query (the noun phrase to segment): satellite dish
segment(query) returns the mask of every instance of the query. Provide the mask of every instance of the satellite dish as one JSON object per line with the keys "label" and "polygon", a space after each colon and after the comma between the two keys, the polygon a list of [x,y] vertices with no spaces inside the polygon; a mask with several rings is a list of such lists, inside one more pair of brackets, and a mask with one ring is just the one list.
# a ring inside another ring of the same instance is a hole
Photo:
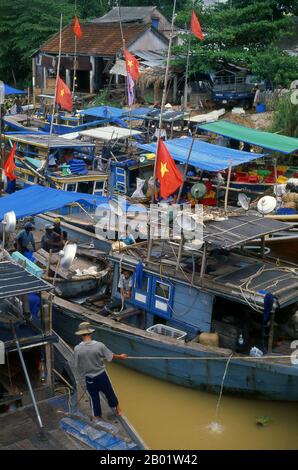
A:
{"label": "satellite dish", "polygon": [[118,216],[122,216],[124,215],[124,211],[119,202],[114,200],[110,200],[112,201],[109,201],[110,210]]}
{"label": "satellite dish", "polygon": [[10,233],[15,231],[16,225],[16,216],[14,211],[11,211],[4,214],[3,222],[2,222],[4,226],[4,230],[6,233]]}
{"label": "satellite dish", "polygon": [[207,192],[207,190],[206,186],[202,183],[198,183],[194,185],[193,185],[191,189],[191,193],[194,198],[194,199],[198,200],[204,197]]}
{"label": "satellite dish", "polygon": [[249,210],[250,200],[244,193],[240,193],[238,196],[238,203],[245,211]]}
{"label": "satellite dish", "polygon": [[70,268],[75,258],[77,250],[77,245],[75,244],[67,244],[64,248],[64,250],[60,252],[61,256],[60,266],[64,269],[66,269],[66,270]]}
{"label": "satellite dish", "polygon": [[277,201],[274,197],[270,196],[264,196],[258,201],[257,208],[259,212],[259,213],[263,214],[263,215],[271,213],[276,207],[277,203]]}
{"label": "satellite dish", "polygon": [[196,224],[195,220],[194,219],[191,215],[184,212],[180,212],[177,216],[175,220],[175,221],[184,231],[189,232],[195,230]]}

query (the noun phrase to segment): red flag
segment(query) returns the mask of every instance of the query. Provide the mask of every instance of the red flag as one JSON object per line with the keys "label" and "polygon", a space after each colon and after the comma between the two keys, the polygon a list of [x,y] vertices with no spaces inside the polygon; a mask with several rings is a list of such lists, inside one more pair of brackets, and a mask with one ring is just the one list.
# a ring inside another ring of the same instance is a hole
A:
{"label": "red flag", "polygon": [[71,92],[68,87],[59,76],[58,78],[58,82],[56,99],[56,103],[60,105],[62,109],[64,109],[70,112],[72,111],[73,104],[72,103],[72,96]]}
{"label": "red flag", "polygon": [[129,73],[131,77],[134,81],[138,80],[139,76],[140,76],[139,67],[140,65],[137,59],[126,49],[124,49],[124,55],[126,62],[126,68],[128,75]]}
{"label": "red flag", "polygon": [[199,21],[194,11],[192,11],[191,24],[191,30],[196,37],[200,40],[204,40],[205,37],[203,33],[202,34],[202,29]]}
{"label": "red flag", "polygon": [[5,176],[11,180],[12,181],[16,179],[16,177],[14,173],[15,168],[16,170],[16,166],[14,160],[14,159],[16,148],[17,143],[14,143],[13,147],[4,165],[4,170]]}
{"label": "red flag", "polygon": [[157,155],[156,176],[160,183],[160,196],[165,199],[175,192],[183,183],[183,179],[181,174],[177,168],[174,161],[162,139],[160,139]]}
{"label": "red flag", "polygon": [[81,28],[80,23],[77,16],[75,16],[74,19],[74,27],[73,29],[74,33],[78,39],[81,39],[83,35],[82,29]]}

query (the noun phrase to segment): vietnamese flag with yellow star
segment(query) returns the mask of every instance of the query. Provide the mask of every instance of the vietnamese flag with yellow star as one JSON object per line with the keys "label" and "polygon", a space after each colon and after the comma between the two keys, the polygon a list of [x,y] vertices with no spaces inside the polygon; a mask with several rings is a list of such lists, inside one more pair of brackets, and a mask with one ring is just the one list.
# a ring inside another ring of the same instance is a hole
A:
{"label": "vietnamese flag with yellow star", "polygon": [[70,90],[60,77],[58,77],[58,81],[56,97],[56,102],[61,108],[70,112],[72,111],[73,104],[72,99],[72,94]]}
{"label": "vietnamese flag with yellow star", "polygon": [[167,199],[171,195],[183,184],[183,179],[181,174],[177,168],[174,161],[162,139],[160,139],[158,149],[157,155],[156,170],[156,177],[159,181],[160,185],[160,195],[163,199]]}
{"label": "vietnamese flag with yellow star", "polygon": [[137,81],[140,76],[140,74],[139,69],[140,65],[137,59],[126,49],[125,48],[123,52],[126,62],[126,66],[127,74],[129,74],[134,81]]}

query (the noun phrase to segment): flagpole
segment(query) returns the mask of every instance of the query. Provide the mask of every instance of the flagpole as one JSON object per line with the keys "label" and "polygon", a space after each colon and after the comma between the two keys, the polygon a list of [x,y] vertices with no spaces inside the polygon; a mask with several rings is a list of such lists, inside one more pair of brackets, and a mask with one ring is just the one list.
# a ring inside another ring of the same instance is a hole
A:
{"label": "flagpole", "polygon": [[189,71],[190,55],[191,38],[191,34],[189,31],[188,48],[187,58],[186,69],[185,78],[184,97],[184,102],[183,107],[185,111],[187,108],[188,98],[187,100],[188,90],[188,75]]}
{"label": "flagpole", "polygon": [[[77,56],[77,37],[75,33],[74,35],[75,42],[74,59],[74,67],[73,84],[73,88],[72,92],[73,98],[74,98],[76,83],[76,74]],[[75,0],[75,17],[77,14],[77,0]]]}
{"label": "flagpole", "polygon": [[[126,47],[125,39],[123,29],[121,13],[120,2],[121,1],[117,0],[118,12],[120,29],[123,47],[123,52]],[[129,84],[128,77],[129,76],[125,77],[125,85],[127,97],[127,101],[129,108],[129,112],[131,118],[132,108],[132,107],[130,103],[129,94]],[[132,136],[132,122],[130,119],[130,139]]]}
{"label": "flagpole", "polygon": [[52,135],[53,131],[54,118],[56,105],[57,93],[58,83],[60,71],[61,58],[62,42],[62,30],[63,16],[61,12],[60,25],[60,30],[59,47],[59,51],[57,68],[56,83],[55,87],[54,100],[53,105],[51,122],[50,131],[50,136]]}
{"label": "flagpole", "polygon": [[[154,164],[154,170],[153,175],[155,184],[156,179],[157,159],[159,146],[161,138],[161,130],[163,119],[163,114],[166,102],[167,94],[167,88],[168,80],[172,46],[174,29],[174,23],[176,15],[176,6],[177,0],[174,0],[171,27],[171,31],[168,51],[166,67],[163,92],[162,99],[160,114],[158,135],[157,142],[157,147],[156,156]],[[148,247],[147,260],[150,261],[153,244],[153,239],[151,238],[149,232],[149,242]],[[152,194],[151,204],[153,204],[155,199],[155,187]]]}

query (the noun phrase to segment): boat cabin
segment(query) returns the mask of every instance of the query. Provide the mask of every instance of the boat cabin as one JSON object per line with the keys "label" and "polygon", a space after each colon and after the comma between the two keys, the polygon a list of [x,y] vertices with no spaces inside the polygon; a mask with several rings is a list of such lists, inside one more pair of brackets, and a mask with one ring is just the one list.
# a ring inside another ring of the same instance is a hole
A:
{"label": "boat cabin", "polygon": [[[279,337],[284,337],[287,330],[287,339],[283,344],[289,348],[290,340],[298,336],[297,331],[289,326],[297,309],[297,278],[290,268],[278,267],[266,260],[250,256],[245,247],[248,241],[285,228],[283,223],[274,220],[264,219],[255,214],[234,217],[221,221],[213,221],[206,223],[203,248],[199,250],[193,243],[184,243],[182,250],[177,241],[154,241],[152,252],[148,262],[146,249],[136,246],[127,254],[114,252],[110,257],[113,264],[114,279],[112,290],[113,301],[109,307],[110,311],[119,312],[119,322],[123,311],[125,320],[125,307],[133,309],[134,316],[128,318],[129,323],[140,327],[140,318],[144,329],[176,337],[180,335],[182,340],[193,341],[202,333],[218,333],[220,347],[237,351],[239,335],[244,338],[246,354],[255,346],[264,350],[272,350]],[[131,281],[130,299],[124,299],[122,295],[120,277],[127,270]]]}
{"label": "boat cabin", "polygon": [[105,173],[95,169],[94,161],[95,157],[94,153],[95,149],[94,144],[82,142],[78,140],[65,139],[54,135],[44,134],[27,134],[18,133],[14,134],[6,134],[4,137],[6,143],[7,155],[15,142],[16,144],[16,154],[15,158],[17,167],[15,171],[17,178],[17,186],[24,187],[31,185],[39,184],[64,190],[69,191],[92,194],[101,196],[105,194],[107,181],[107,176]]}

